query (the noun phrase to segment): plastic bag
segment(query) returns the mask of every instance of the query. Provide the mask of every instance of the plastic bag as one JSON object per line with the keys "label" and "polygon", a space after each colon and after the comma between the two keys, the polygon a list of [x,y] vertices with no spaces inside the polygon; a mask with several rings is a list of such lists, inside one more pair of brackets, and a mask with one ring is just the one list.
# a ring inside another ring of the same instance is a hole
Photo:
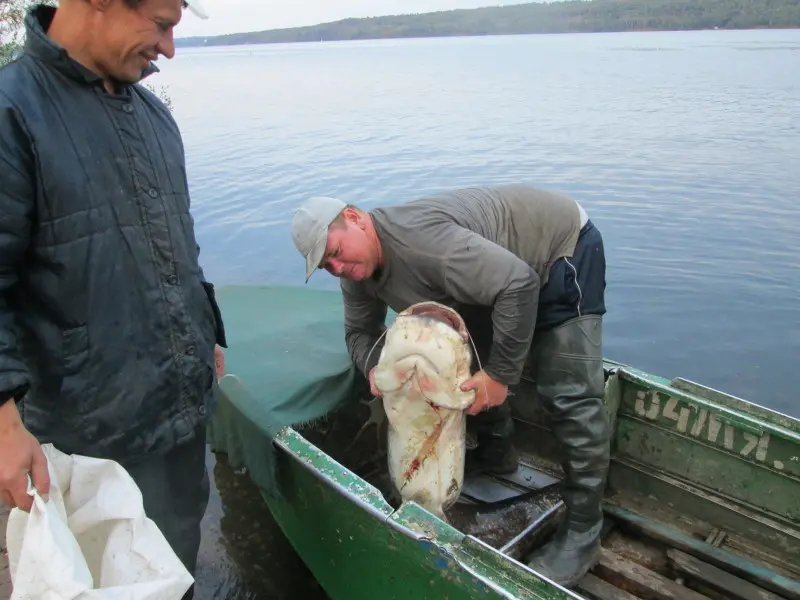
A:
{"label": "plastic bag", "polygon": [[180,600],[194,579],[176,555],[154,522],[145,516],[140,490],[128,473],[117,462],[61,453],[49,443],[41,446],[47,458],[51,484],[48,503],[29,485],[28,493],[35,497],[30,513],[14,508],[9,516],[6,537],[13,592],[10,600]]}

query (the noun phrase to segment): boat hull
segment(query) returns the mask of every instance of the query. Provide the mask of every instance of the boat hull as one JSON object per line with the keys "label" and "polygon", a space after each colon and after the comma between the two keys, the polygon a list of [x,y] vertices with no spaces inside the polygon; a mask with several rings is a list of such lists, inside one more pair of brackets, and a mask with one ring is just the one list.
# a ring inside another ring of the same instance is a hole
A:
{"label": "boat hull", "polygon": [[[411,501],[399,506],[379,480],[386,475],[385,441],[360,437],[365,421],[363,379],[354,373],[341,337],[341,305],[336,294],[276,289],[219,289],[232,347],[226,352],[227,375],[220,380],[221,397],[208,431],[212,452],[225,454],[233,469],[246,468],[284,534],[332,600],[460,598],[560,599],[584,597],[539,575],[493,542],[492,546],[438,518]],[[763,596],[800,600],[800,514],[796,500],[800,491],[800,421],[682,379],[669,380],[606,360],[606,406],[613,429],[611,469],[604,504],[606,520],[601,561],[577,586],[586,597],[626,597],[623,590],[635,590],[640,597],[657,597],[666,588],[676,597],[699,597],[676,580],[691,581],[694,590],[709,586],[725,597],[735,597],[748,584]],[[515,444],[524,460],[517,473],[480,482],[466,481],[462,495],[469,501],[490,503],[548,486],[560,478],[558,449],[537,398],[535,382],[524,380],[509,401],[516,419]],[[525,524],[514,535],[529,530]]]}
{"label": "boat hull", "polygon": [[280,499],[265,494],[265,500],[285,534],[326,592],[333,600],[386,598],[398,600],[500,598],[557,600],[578,597],[537,576],[533,572],[479,541],[458,532],[413,503],[405,505],[396,511],[384,501],[381,493],[320,452],[292,429],[279,435],[276,443],[282,451],[278,468],[287,493]]}

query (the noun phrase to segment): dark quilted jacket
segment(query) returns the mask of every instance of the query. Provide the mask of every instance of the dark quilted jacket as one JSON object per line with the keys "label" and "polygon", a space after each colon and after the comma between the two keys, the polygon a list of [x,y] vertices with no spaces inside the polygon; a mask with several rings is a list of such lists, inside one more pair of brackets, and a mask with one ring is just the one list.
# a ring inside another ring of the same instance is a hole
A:
{"label": "dark quilted jacket", "polygon": [[217,388],[214,376],[214,342],[225,345],[224,332],[211,285],[204,281],[193,230],[182,139],[168,108],[141,86],[129,86],[113,96],[104,91],[101,79],[71,59],[44,34],[55,10],[41,5],[28,14],[25,54],[0,71],[0,392],[24,398],[18,403],[26,425],[43,443],[52,442],[60,451],[106,457],[128,462],[169,449],[193,436],[194,429],[209,418]]}

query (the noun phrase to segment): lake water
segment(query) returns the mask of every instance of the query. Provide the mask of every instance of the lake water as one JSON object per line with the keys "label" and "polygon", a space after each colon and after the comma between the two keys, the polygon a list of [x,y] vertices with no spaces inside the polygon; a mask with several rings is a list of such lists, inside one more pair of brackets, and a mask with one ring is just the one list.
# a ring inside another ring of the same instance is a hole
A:
{"label": "lake water", "polygon": [[[666,377],[685,377],[798,417],[797,374],[800,349],[800,30],[560,35],[375,41],[183,49],[151,81],[168,87],[186,147],[193,204],[205,273],[216,283],[303,283],[303,264],[289,237],[292,209],[309,195],[335,195],[365,208],[398,203],[435,191],[463,186],[523,182],[571,194],[581,202],[604,236],[608,261],[605,355]],[[204,548],[220,562],[201,567],[200,582],[214,580],[217,592],[201,591],[201,597],[256,598],[324,597],[267,516],[249,517],[220,536],[219,516],[227,510],[215,494]],[[230,494],[232,487],[247,485],[217,464],[222,491],[237,502],[259,503],[254,496]],[[234,562],[254,585],[249,592],[220,580]],[[337,281],[321,272],[308,285],[336,289]],[[242,517],[227,511],[228,524]],[[263,534],[253,533],[259,518]],[[238,542],[262,535],[256,543]]]}

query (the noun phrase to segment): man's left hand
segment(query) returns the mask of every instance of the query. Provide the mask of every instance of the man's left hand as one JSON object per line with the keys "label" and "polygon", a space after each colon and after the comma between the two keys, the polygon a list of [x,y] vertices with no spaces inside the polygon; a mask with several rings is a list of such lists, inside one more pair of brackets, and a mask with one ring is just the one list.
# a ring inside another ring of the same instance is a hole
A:
{"label": "man's left hand", "polygon": [[214,351],[215,357],[216,376],[218,381],[221,379],[224,374],[224,355],[222,349],[219,345],[215,345]]}
{"label": "man's left hand", "polygon": [[461,389],[463,391],[476,390],[476,397],[475,401],[467,411],[468,414],[475,415],[487,409],[500,405],[506,400],[508,392],[508,386],[497,381],[488,376],[485,371],[481,370],[474,375],[468,380],[462,384]]}

